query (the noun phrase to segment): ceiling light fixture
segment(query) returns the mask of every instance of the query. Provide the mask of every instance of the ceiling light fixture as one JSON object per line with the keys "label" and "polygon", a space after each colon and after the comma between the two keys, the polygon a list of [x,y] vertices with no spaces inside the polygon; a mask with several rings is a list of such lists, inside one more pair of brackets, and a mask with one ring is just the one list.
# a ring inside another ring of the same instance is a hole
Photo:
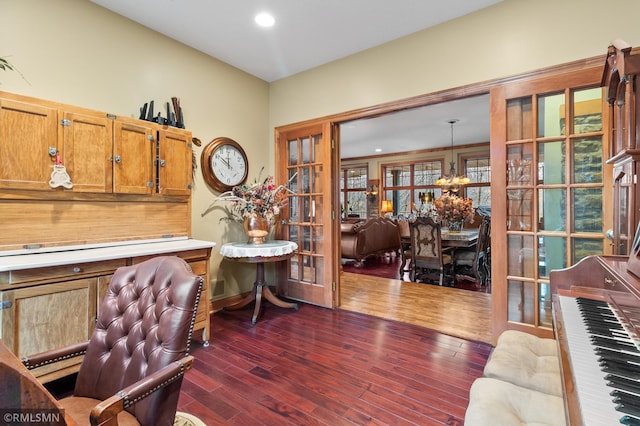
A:
{"label": "ceiling light fixture", "polygon": [[455,193],[459,191],[460,187],[471,183],[470,179],[464,175],[458,176],[455,169],[454,148],[453,127],[455,123],[459,121],[458,119],[453,119],[448,121],[451,127],[451,158],[449,174],[441,177],[435,182],[436,185],[441,186],[443,190]]}
{"label": "ceiling light fixture", "polygon": [[254,19],[257,24],[262,27],[270,27],[274,25],[275,21],[274,17],[270,14],[265,12],[257,14]]}

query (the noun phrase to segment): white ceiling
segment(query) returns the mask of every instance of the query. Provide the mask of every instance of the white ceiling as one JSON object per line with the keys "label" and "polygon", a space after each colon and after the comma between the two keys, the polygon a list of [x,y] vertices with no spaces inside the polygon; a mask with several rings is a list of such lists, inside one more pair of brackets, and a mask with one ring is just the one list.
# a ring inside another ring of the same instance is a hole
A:
{"label": "white ceiling", "polygon": [[[342,124],[340,128],[341,156],[344,159],[429,149],[441,147],[450,147],[452,136],[451,120],[458,120],[453,126],[453,139],[456,146],[485,142],[489,142],[489,120],[490,114],[489,95],[486,94],[403,111],[368,119],[362,119]],[[375,149],[381,149],[380,153]]]}
{"label": "white ceiling", "polygon": [[[317,0],[90,0],[97,4],[268,82],[274,81],[359,52],[498,3],[503,0]],[[344,157],[367,155],[371,145],[392,143],[395,151],[427,148],[450,143],[448,119],[460,119],[454,130],[463,139],[465,130],[479,136],[484,130],[470,127],[478,124],[477,110],[466,112],[466,102],[459,102],[452,111],[443,105],[433,110],[426,108],[421,112],[400,113],[343,127],[341,134]],[[253,19],[256,13],[268,11],[275,17],[275,25],[269,29],[257,27]],[[488,101],[483,107],[487,113],[479,120],[486,119],[486,136],[475,141],[488,141]],[[477,101],[468,106],[477,106]]]}

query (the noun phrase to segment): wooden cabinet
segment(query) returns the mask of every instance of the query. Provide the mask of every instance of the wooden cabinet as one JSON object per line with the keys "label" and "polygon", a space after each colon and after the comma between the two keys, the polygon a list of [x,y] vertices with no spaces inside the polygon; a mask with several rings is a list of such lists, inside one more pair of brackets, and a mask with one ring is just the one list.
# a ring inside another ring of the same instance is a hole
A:
{"label": "wooden cabinet", "polygon": [[640,73],[640,52],[634,50],[623,41],[617,40],[609,46],[602,78],[602,84],[605,88],[606,98],[609,104],[609,123],[610,157],[607,162],[614,165],[614,175],[613,202],[614,208],[612,238],[613,254],[629,255],[633,238],[640,218],[640,201],[638,181],[638,161],[640,157],[640,120],[638,104],[640,97],[640,88],[637,80]]}
{"label": "wooden cabinet", "polygon": [[638,171],[638,157],[634,156],[628,156],[617,162],[614,167],[614,178],[613,197],[614,213],[613,217],[612,254],[628,256],[631,252],[631,246],[636,230],[637,225],[640,218],[640,208],[639,204],[640,200],[640,187],[636,182]]}
{"label": "wooden cabinet", "polygon": [[[61,159],[73,183],[72,192],[111,192],[112,185],[111,172],[111,162],[113,131],[113,122],[104,114],[62,110],[58,112],[61,117],[58,128],[62,141],[58,145],[58,151],[62,153]],[[51,166],[55,161],[52,157]],[[48,184],[47,189],[51,189]]]}
{"label": "wooden cabinet", "polygon": [[[75,263],[65,265],[42,268],[31,268],[0,273],[0,297],[2,301],[1,319],[1,336],[4,343],[19,357],[88,340],[93,330],[97,312],[97,283],[118,267],[126,265],[126,258],[101,262]],[[81,360],[77,359],[50,366],[41,367],[33,371],[35,375],[47,381],[67,374],[77,368]]]}
{"label": "wooden cabinet", "polygon": [[[173,254],[185,258],[195,272],[204,278],[204,287],[194,330],[201,331],[204,343],[209,344],[209,257],[213,243],[190,240],[191,221],[192,151],[191,135],[189,131],[69,105],[4,92],[0,92],[0,216],[4,224],[0,242],[0,337],[16,355],[22,356],[87,340],[92,332],[100,301],[105,293],[111,276],[118,267],[135,263],[141,259],[164,254]],[[34,371],[44,381],[52,380],[77,369],[79,361],[63,361]],[[50,183],[55,165],[64,165],[72,185],[52,187]]]}
{"label": "wooden cabinet", "polygon": [[[174,250],[170,247],[189,246],[191,240],[181,240],[174,243],[162,243],[156,248],[148,248],[155,243],[130,245],[135,248],[112,247],[113,252],[123,251],[123,257],[98,261],[84,261],[98,256],[108,249],[102,248],[56,253],[60,257],[87,256],[63,265],[11,269],[10,267],[0,269],[0,296],[1,304],[0,315],[1,321],[0,338],[13,353],[20,357],[89,340],[99,311],[99,306],[113,274],[118,267],[135,264],[159,255],[175,255],[186,260],[194,272],[203,278],[204,284],[194,327],[195,334],[201,331],[203,344],[208,347],[210,297],[208,271],[212,243],[198,242],[197,247]],[[75,359],[36,369],[34,373],[41,381],[46,382],[66,375],[77,370],[81,360]],[[138,250],[142,250],[143,255],[135,255]],[[35,260],[37,266],[38,258],[32,258],[27,261]],[[96,254],[86,253],[96,249]]]}
{"label": "wooden cabinet", "polygon": [[4,92],[0,92],[0,151],[9,166],[0,171],[0,188],[51,190],[49,183],[54,166],[59,159],[65,167],[73,186],[67,190],[75,192],[141,194],[190,195],[192,179],[192,158],[191,132],[181,129],[173,128],[146,121],[111,115],[105,113]]}
{"label": "wooden cabinet", "polygon": [[159,148],[158,163],[158,193],[165,195],[188,195],[191,190],[193,163],[191,134],[182,130],[174,128],[164,128],[158,131],[158,144]]}
{"label": "wooden cabinet", "polygon": [[132,194],[152,194],[155,190],[154,165],[156,142],[156,130],[153,123],[130,119],[122,118],[114,122],[114,144],[112,161],[113,167],[114,192]]}
{"label": "wooden cabinet", "polygon": [[0,156],[2,163],[0,170],[0,188],[19,188],[32,190],[45,189],[50,189],[49,181],[55,156],[52,161],[51,152],[54,156],[58,146],[57,133],[57,110],[51,107],[38,104],[7,99],[0,97]]}

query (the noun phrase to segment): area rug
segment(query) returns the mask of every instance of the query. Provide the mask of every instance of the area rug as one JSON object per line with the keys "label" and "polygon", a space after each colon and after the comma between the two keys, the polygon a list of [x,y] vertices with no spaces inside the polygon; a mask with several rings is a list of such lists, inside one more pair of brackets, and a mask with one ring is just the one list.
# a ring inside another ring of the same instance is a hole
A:
{"label": "area rug", "polygon": [[182,412],[176,412],[176,418],[175,416],[174,426],[206,426],[206,424],[198,418],[190,414]]}

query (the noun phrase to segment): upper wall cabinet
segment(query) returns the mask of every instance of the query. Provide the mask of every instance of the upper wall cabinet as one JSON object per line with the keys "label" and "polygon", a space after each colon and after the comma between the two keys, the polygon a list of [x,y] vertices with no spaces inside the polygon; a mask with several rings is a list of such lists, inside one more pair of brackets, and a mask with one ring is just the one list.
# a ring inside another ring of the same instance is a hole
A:
{"label": "upper wall cabinet", "polygon": [[153,123],[133,119],[119,118],[114,121],[114,131],[113,154],[111,161],[113,168],[113,183],[114,191],[118,193],[139,194],[151,194],[156,191],[155,184],[154,164],[156,145],[156,135],[157,131]]}
{"label": "upper wall cabinet", "polygon": [[193,163],[192,156],[192,138],[191,133],[180,129],[168,127],[165,127],[158,131],[159,153],[157,161],[158,175],[158,193],[165,195],[187,195],[191,192]]}
{"label": "upper wall cabinet", "polygon": [[50,189],[49,181],[57,150],[58,138],[57,110],[52,107],[0,98],[0,156],[2,163],[0,170],[0,188],[45,189]]}
{"label": "upper wall cabinet", "polygon": [[[105,113],[7,93],[0,92],[0,154],[4,164],[0,171],[0,189],[58,190],[97,193],[190,195],[192,178],[191,165],[191,133],[185,130],[171,128],[142,120],[111,116]],[[59,176],[53,185],[54,171],[62,171],[63,177]]]}

